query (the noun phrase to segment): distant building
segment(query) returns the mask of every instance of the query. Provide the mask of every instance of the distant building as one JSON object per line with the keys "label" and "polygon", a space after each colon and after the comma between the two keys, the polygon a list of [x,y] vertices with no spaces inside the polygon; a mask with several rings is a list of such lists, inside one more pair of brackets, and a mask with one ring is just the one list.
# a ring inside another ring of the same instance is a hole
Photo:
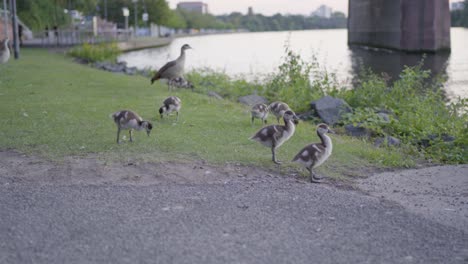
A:
{"label": "distant building", "polygon": [[177,4],[177,8],[180,9],[193,12],[197,12],[203,14],[207,14],[208,12],[208,5],[202,2],[180,2]]}
{"label": "distant building", "polygon": [[251,16],[254,14],[253,9],[252,7],[248,7],[248,15]]}
{"label": "distant building", "polygon": [[451,3],[450,8],[451,11],[457,10],[461,10],[464,9],[464,2],[460,1],[461,2],[455,2]]}
{"label": "distant building", "polygon": [[330,18],[332,14],[332,8],[329,7],[325,5],[322,5],[314,11],[311,15],[314,16],[316,16],[324,18]]}

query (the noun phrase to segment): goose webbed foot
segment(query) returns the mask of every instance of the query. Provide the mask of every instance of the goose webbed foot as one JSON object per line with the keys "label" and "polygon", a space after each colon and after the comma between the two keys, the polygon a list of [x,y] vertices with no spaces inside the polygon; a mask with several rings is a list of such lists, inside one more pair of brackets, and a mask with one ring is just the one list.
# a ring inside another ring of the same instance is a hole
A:
{"label": "goose webbed foot", "polygon": [[276,144],[277,143],[274,143],[272,149],[272,161],[276,164],[280,165],[282,163],[276,159],[276,155],[275,151],[276,147],[275,148]]}
{"label": "goose webbed foot", "polygon": [[321,183],[323,178],[324,177],[320,177],[315,174],[311,169],[307,168],[310,172],[310,179],[311,183]]}

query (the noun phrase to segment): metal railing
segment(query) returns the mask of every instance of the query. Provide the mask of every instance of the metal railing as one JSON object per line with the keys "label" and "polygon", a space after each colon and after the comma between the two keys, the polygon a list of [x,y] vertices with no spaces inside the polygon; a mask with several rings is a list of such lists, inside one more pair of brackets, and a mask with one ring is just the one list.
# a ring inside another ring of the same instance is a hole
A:
{"label": "metal railing", "polygon": [[81,44],[86,43],[94,44],[104,42],[113,42],[128,41],[132,36],[132,30],[116,29],[118,30],[106,31],[98,31],[97,35],[93,31],[81,30],[52,30],[34,33],[34,37],[33,40],[25,41],[26,43],[35,45],[48,46],[68,46],[77,45]]}

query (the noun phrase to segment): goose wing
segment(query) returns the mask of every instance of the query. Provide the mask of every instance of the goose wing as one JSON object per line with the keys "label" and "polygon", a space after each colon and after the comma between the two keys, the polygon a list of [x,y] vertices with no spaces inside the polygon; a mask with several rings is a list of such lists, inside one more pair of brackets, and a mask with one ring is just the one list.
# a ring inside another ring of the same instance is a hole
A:
{"label": "goose wing", "polygon": [[163,77],[164,72],[165,72],[169,69],[177,65],[176,60],[175,60],[167,63],[157,71],[151,80],[151,83],[155,82],[154,81],[159,79]]}

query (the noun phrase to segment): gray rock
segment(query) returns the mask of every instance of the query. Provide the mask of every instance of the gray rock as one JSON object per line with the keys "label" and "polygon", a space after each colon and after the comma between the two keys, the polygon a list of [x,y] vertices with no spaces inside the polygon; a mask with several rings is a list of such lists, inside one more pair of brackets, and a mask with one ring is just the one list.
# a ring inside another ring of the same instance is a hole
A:
{"label": "gray rock", "polygon": [[145,70],[141,70],[140,69],[139,74],[146,77],[152,77],[154,73],[154,72],[149,69],[143,69]]}
{"label": "gray rock", "polygon": [[126,67],[124,70],[125,73],[131,75],[135,75],[137,72],[137,68],[135,67]]}
{"label": "gray rock", "polygon": [[349,124],[345,126],[345,131],[347,135],[355,137],[366,137],[366,138],[370,137],[371,133],[372,132],[368,129],[360,126],[359,125],[355,126],[353,124]]}
{"label": "gray rock", "polygon": [[110,64],[107,62],[97,62],[94,64],[94,68],[95,67],[99,69],[106,70],[106,67],[109,67]]}
{"label": "gray rock", "polygon": [[[445,133],[443,133],[442,135],[441,133],[440,139],[444,142],[451,142],[455,141],[455,137]],[[429,139],[433,141],[439,138],[437,135],[433,134],[431,134],[430,136],[429,134]]]}
{"label": "gray rock", "polygon": [[223,98],[222,96],[217,93],[213,91],[209,91],[207,94],[208,96],[213,97],[217,99],[222,100]]}
{"label": "gray rock", "polygon": [[384,143],[387,142],[386,146],[399,146],[401,143],[401,141],[397,138],[391,136],[387,136],[385,137],[381,137],[376,139],[374,143],[374,146],[379,147]]}
{"label": "gray rock", "polygon": [[238,100],[241,103],[250,106],[252,106],[258,103],[268,104],[266,103],[268,103],[267,99],[261,96],[256,95],[252,94],[254,95],[250,95],[239,97]]}
{"label": "gray rock", "polygon": [[432,134],[428,136],[428,138],[421,139],[418,143],[421,146],[425,148],[426,148],[432,145],[432,142],[441,140],[442,141],[446,143],[449,143],[455,141],[456,138],[453,136],[444,133],[439,136],[436,134]]}
{"label": "gray rock", "polygon": [[341,118],[344,113],[351,113],[351,107],[343,100],[338,98],[334,98],[330,96],[326,96],[318,100],[311,102],[311,107],[324,122],[330,125],[336,124]]}
{"label": "gray rock", "polygon": [[384,121],[388,123],[389,121],[390,123],[390,117],[388,113],[382,112],[378,112],[377,115],[381,117]]}
{"label": "gray rock", "polygon": [[305,111],[307,112],[297,114],[296,112],[296,114],[299,119],[304,120],[312,120],[317,117],[316,116],[315,111],[311,109],[312,110]]}

